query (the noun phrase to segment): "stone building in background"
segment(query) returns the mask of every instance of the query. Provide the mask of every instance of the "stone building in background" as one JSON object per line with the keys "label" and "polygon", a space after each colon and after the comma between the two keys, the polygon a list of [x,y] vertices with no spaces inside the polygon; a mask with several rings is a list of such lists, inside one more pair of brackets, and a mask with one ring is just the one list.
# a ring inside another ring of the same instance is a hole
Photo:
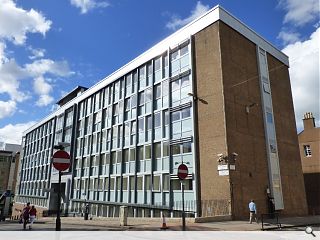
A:
{"label": "stone building in background", "polygon": [[4,143],[5,142],[1,142],[0,145],[0,219],[4,216],[7,217],[11,212],[11,208],[16,187],[18,173],[18,169],[20,157],[20,153],[21,145]]}
{"label": "stone building in background", "polygon": [[309,112],[304,114],[303,122],[304,126],[304,130],[298,134],[299,143],[304,179],[309,214],[320,214],[320,128],[315,126],[315,121],[314,117],[312,113]]}

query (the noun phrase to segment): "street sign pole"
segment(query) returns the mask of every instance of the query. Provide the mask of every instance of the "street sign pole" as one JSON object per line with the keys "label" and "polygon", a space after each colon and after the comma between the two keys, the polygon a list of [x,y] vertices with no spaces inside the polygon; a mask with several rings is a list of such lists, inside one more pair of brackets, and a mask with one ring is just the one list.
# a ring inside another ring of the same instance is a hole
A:
{"label": "street sign pole", "polygon": [[61,231],[61,221],[60,217],[61,199],[61,179],[62,171],[63,171],[67,170],[70,166],[70,156],[68,152],[61,150],[64,148],[60,146],[58,146],[60,150],[54,153],[52,159],[53,157],[52,164],[53,162],[53,167],[59,172],[58,189],[57,208],[56,227],[56,231]]}
{"label": "street sign pole", "polygon": [[186,229],[185,215],[184,200],[184,184],[182,179],[181,181],[182,197],[182,231],[185,231]]}
{"label": "street sign pole", "polygon": [[182,181],[188,176],[188,168],[183,162],[179,165],[178,170],[178,177],[181,181],[182,200],[182,231],[186,231],[185,211],[184,206],[184,184],[186,184]]}
{"label": "street sign pole", "polygon": [[61,205],[60,207],[61,203],[61,171],[59,171],[59,175],[58,190],[57,210],[56,227],[56,231],[61,231],[61,226],[60,211]]}

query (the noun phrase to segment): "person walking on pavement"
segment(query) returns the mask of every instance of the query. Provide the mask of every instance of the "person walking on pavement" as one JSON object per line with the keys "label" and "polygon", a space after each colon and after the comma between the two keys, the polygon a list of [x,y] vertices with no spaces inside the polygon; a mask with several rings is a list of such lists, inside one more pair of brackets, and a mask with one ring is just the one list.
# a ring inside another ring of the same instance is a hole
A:
{"label": "person walking on pavement", "polygon": [[25,208],[24,208],[22,213],[23,217],[23,228],[25,231],[26,227],[27,223],[28,223],[29,217],[30,206],[30,202],[28,202]]}
{"label": "person walking on pavement", "polygon": [[37,211],[35,207],[33,206],[35,205],[33,205],[30,210],[29,212],[30,218],[30,222],[29,229],[32,229],[33,224],[35,220]]}
{"label": "person walking on pavement", "polygon": [[249,204],[250,218],[249,223],[252,224],[252,219],[255,218],[256,223],[258,223],[257,214],[257,210],[256,205],[253,199],[252,199]]}

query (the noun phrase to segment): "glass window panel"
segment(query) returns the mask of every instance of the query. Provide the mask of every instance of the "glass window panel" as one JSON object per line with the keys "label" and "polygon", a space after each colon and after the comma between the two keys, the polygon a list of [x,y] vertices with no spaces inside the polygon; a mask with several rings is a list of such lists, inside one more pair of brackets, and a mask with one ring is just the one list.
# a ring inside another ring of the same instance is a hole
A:
{"label": "glass window panel", "polygon": [[192,123],[191,119],[188,119],[184,120],[180,123],[182,123],[182,131],[184,132],[188,131],[191,131],[193,127],[192,128]]}
{"label": "glass window panel", "polygon": [[151,115],[147,116],[146,117],[146,128],[147,130],[151,130],[152,128],[152,120]]}
{"label": "glass window panel", "polygon": [[144,98],[144,92],[140,92],[142,93],[139,93],[139,105],[143,105],[145,101]]}
{"label": "glass window panel", "polygon": [[188,53],[189,49],[188,50],[188,45],[185,46],[180,49],[180,56],[184,55],[184,54]]}
{"label": "glass window panel", "polygon": [[117,163],[116,162],[116,156],[117,158],[116,152],[111,152],[111,164]]}
{"label": "glass window panel", "polygon": [[180,120],[180,111],[175,111],[177,112],[173,112],[172,115],[172,119],[171,119],[173,122],[179,120]]}
{"label": "glass window panel", "polygon": [[130,124],[131,123],[127,122],[125,124],[125,130],[124,128],[125,132],[125,134],[124,132],[125,136],[131,135],[130,134]]}
{"label": "glass window panel", "polygon": [[130,176],[129,178],[130,184],[130,190],[135,190],[135,181],[134,176]]}
{"label": "glass window panel", "polygon": [[169,156],[169,146],[168,142],[163,142],[163,157]]}
{"label": "glass window panel", "polygon": [[114,181],[115,179],[114,178],[110,178],[110,190],[114,190]]}
{"label": "glass window panel", "polygon": [[[145,90],[145,102],[153,101],[152,100],[152,88],[149,88]],[[140,103],[138,104],[144,104],[142,103],[138,102]]]}
{"label": "glass window panel", "polygon": [[181,152],[180,148],[180,144],[175,144],[171,146],[172,151],[172,155],[180,154]]}
{"label": "glass window panel", "polygon": [[131,105],[132,109],[134,107],[136,107],[137,99],[137,95],[132,95],[131,98]]}
{"label": "glass window panel", "polygon": [[184,56],[180,59],[181,71],[182,72],[186,70],[188,68],[189,64],[189,55],[186,55]]}
{"label": "glass window panel", "polygon": [[154,65],[155,71],[156,71],[160,70],[161,66],[161,58],[160,57],[154,60]]}
{"label": "glass window panel", "polygon": [[166,175],[163,175],[163,191],[169,191],[169,186],[170,176],[168,174],[164,174]]}
{"label": "glass window panel", "polygon": [[151,62],[147,64],[148,75],[151,75],[153,72],[152,67],[152,63]]}
{"label": "glass window panel", "polygon": [[130,110],[130,98],[126,99],[125,100],[125,108],[126,112],[128,110]]}
{"label": "glass window panel", "polygon": [[124,162],[128,162],[129,160],[129,149],[124,149],[123,152],[124,158]]}
{"label": "glass window panel", "polygon": [[138,150],[138,160],[144,160],[144,148],[145,147],[142,146],[138,147],[137,152]]}
{"label": "glass window panel", "polygon": [[143,66],[139,68],[139,79],[144,79],[146,76],[146,71],[145,66]]}
{"label": "glass window panel", "polygon": [[165,82],[164,80],[162,84],[163,88],[163,96],[167,96],[169,91],[168,88],[168,81],[166,80]]}
{"label": "glass window panel", "polygon": [[146,147],[145,145],[145,159],[151,159],[151,145],[147,145]]}
{"label": "glass window panel", "polygon": [[177,50],[171,53],[171,60],[177,59],[179,56],[178,50]]}
{"label": "glass window panel", "polygon": [[191,145],[191,143],[183,143],[183,153],[187,153],[192,152]]}
{"label": "glass window panel", "polygon": [[138,119],[138,126],[139,132],[145,131],[144,130],[144,120],[145,119],[142,118]]}
{"label": "glass window panel", "polygon": [[153,154],[155,154],[155,158],[161,158],[161,143],[155,143],[154,146],[155,153]]}
{"label": "glass window panel", "polygon": [[150,175],[146,175],[145,178],[145,190],[150,190],[151,188],[151,176]]}
{"label": "glass window panel", "polygon": [[180,87],[179,82],[180,84],[180,80],[179,79],[175,81],[172,81],[171,84],[171,90],[174,91],[179,89]]}
{"label": "glass window panel", "polygon": [[143,184],[141,183],[143,183],[142,179],[143,181],[142,176],[138,176],[137,179],[137,190],[142,190],[142,188]]}
{"label": "glass window panel", "polygon": [[189,85],[190,83],[189,76],[186,76],[182,78],[181,81],[181,87],[184,87]]}
{"label": "glass window panel", "polygon": [[173,61],[171,65],[171,69],[172,75],[176,75],[180,70],[180,61],[178,60],[174,60],[176,61]]}
{"label": "glass window panel", "polygon": [[130,161],[135,161],[135,149],[130,149]]}
{"label": "glass window panel", "polygon": [[183,119],[187,118],[191,116],[190,113],[190,108],[186,108],[182,110],[181,109],[182,115],[182,119]]}
{"label": "glass window panel", "polygon": [[161,119],[160,112],[159,112],[155,114],[154,115],[154,120],[155,126],[154,127],[156,128],[161,126]]}
{"label": "glass window panel", "polygon": [[136,132],[136,121],[132,121],[131,124],[131,134],[135,134]]}
{"label": "glass window panel", "polygon": [[155,91],[154,89],[155,93],[155,99],[162,97],[161,96],[161,85],[159,84],[155,86]]}
{"label": "glass window panel", "polygon": [[128,189],[128,178],[127,177],[123,177],[122,182],[122,189],[125,191],[129,190]]}
{"label": "glass window panel", "polygon": [[153,190],[156,191],[160,191],[160,176],[154,176],[153,179]]}

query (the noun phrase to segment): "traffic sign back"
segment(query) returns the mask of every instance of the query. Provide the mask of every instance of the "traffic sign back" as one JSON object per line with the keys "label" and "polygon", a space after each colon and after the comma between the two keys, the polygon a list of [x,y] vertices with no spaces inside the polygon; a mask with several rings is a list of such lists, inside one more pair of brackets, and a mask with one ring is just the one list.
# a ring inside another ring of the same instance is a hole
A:
{"label": "traffic sign back", "polygon": [[65,151],[59,150],[53,154],[53,165],[58,171],[62,171],[67,170],[70,166],[70,155]]}

